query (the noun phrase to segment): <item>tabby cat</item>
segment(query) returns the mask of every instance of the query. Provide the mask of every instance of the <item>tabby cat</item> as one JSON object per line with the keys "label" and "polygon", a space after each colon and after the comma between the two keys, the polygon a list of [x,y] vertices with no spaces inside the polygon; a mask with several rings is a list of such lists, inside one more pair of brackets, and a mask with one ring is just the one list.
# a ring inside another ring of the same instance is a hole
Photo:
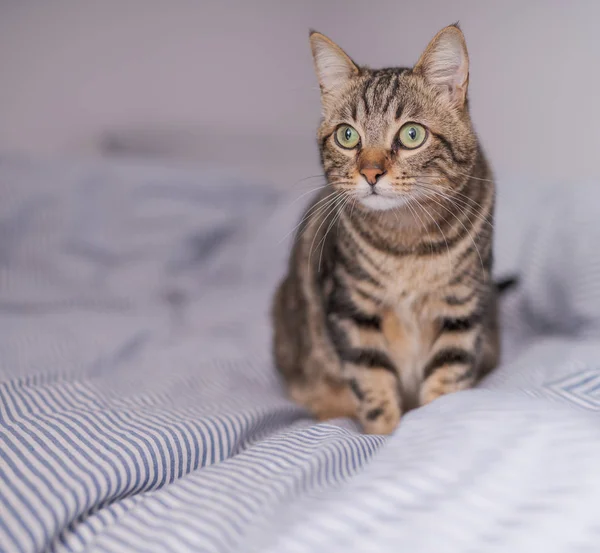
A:
{"label": "tabby cat", "polygon": [[275,359],[292,399],[308,408],[319,419],[347,416],[357,418],[366,433],[388,434],[394,430],[406,410],[429,403],[444,394],[469,388],[498,363],[499,345],[496,307],[497,289],[491,280],[494,189],[491,173],[470,121],[467,98],[469,63],[463,32],[454,24],[438,32],[413,68],[372,69],[355,64],[344,51],[321,33],[311,32],[310,41],[321,92],[323,118],[317,134],[326,184],[303,217],[291,255],[288,272],[276,293],[273,306]]}

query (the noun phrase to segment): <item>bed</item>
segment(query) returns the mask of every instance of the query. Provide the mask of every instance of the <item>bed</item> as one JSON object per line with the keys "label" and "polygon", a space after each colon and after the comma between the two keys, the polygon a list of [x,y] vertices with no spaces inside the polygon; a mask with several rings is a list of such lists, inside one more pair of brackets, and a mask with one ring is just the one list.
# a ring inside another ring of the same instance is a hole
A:
{"label": "bed", "polygon": [[270,358],[268,304],[273,288],[283,272],[293,229],[307,200],[307,186],[275,186],[211,168],[164,167],[147,162],[31,162],[25,159],[0,158],[0,552],[397,552],[595,552],[600,550],[600,233],[597,182],[546,183],[500,176],[499,183],[496,262],[498,276],[519,272],[520,285],[502,300],[504,356],[502,366],[473,390],[447,396],[406,415],[393,436],[364,436],[349,419],[317,423],[285,398]]}

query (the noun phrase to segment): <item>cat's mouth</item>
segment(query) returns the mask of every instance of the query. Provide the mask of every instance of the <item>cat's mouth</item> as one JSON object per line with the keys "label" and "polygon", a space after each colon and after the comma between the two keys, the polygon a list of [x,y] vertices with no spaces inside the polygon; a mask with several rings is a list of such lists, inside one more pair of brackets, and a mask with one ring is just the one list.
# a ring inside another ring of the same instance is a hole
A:
{"label": "cat's mouth", "polygon": [[406,200],[397,194],[391,195],[386,194],[379,191],[372,190],[360,198],[360,202],[365,206],[371,209],[379,211],[380,210],[384,211],[390,209],[398,208],[406,203]]}
{"label": "cat's mouth", "polygon": [[383,198],[393,199],[398,197],[398,194],[394,191],[387,190],[385,186],[382,187],[378,185],[370,186],[370,190],[364,191],[362,198],[368,198],[374,196],[378,197]]}
{"label": "cat's mouth", "polygon": [[374,210],[386,210],[400,207],[406,203],[406,196],[391,185],[387,179],[379,179],[377,183],[373,184],[369,184],[364,178],[356,182],[356,187],[352,195],[364,206]]}

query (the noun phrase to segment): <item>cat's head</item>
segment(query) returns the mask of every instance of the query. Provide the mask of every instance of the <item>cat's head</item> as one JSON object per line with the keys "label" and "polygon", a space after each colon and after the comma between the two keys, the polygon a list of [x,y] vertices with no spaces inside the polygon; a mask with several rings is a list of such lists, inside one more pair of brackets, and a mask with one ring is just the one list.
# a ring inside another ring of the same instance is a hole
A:
{"label": "cat's head", "polygon": [[410,203],[410,199],[433,197],[459,190],[475,164],[478,148],[477,139],[471,125],[467,105],[467,90],[469,74],[469,60],[463,33],[455,24],[442,30],[433,38],[413,69],[391,68],[375,70],[355,64],[342,49],[322,34],[311,31],[310,41],[321,92],[323,119],[318,132],[322,163],[329,183],[338,191],[358,200],[362,205],[375,210],[392,209]]}

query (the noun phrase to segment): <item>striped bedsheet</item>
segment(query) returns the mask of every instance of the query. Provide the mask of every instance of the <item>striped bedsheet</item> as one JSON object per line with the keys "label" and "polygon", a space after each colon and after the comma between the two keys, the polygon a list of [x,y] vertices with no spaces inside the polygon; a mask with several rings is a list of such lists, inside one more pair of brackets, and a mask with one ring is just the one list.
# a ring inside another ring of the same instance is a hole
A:
{"label": "striped bedsheet", "polygon": [[520,181],[502,180],[498,218],[498,268],[503,273],[518,267],[522,274],[520,288],[503,303],[505,358],[501,367],[476,389],[447,397],[406,415],[393,437],[363,436],[352,422],[342,419],[319,425],[284,397],[269,356],[268,298],[284,266],[287,244],[282,238],[294,225],[302,206],[291,201],[301,193],[279,194],[273,188],[212,171],[168,169],[142,164],[30,163],[0,158],[0,552],[147,552],[435,552],[599,552],[600,548],[600,255],[596,251],[600,230],[590,194],[598,196],[594,183],[582,183],[563,196],[555,195],[534,218],[534,195],[515,204],[514,197],[523,189]]}

